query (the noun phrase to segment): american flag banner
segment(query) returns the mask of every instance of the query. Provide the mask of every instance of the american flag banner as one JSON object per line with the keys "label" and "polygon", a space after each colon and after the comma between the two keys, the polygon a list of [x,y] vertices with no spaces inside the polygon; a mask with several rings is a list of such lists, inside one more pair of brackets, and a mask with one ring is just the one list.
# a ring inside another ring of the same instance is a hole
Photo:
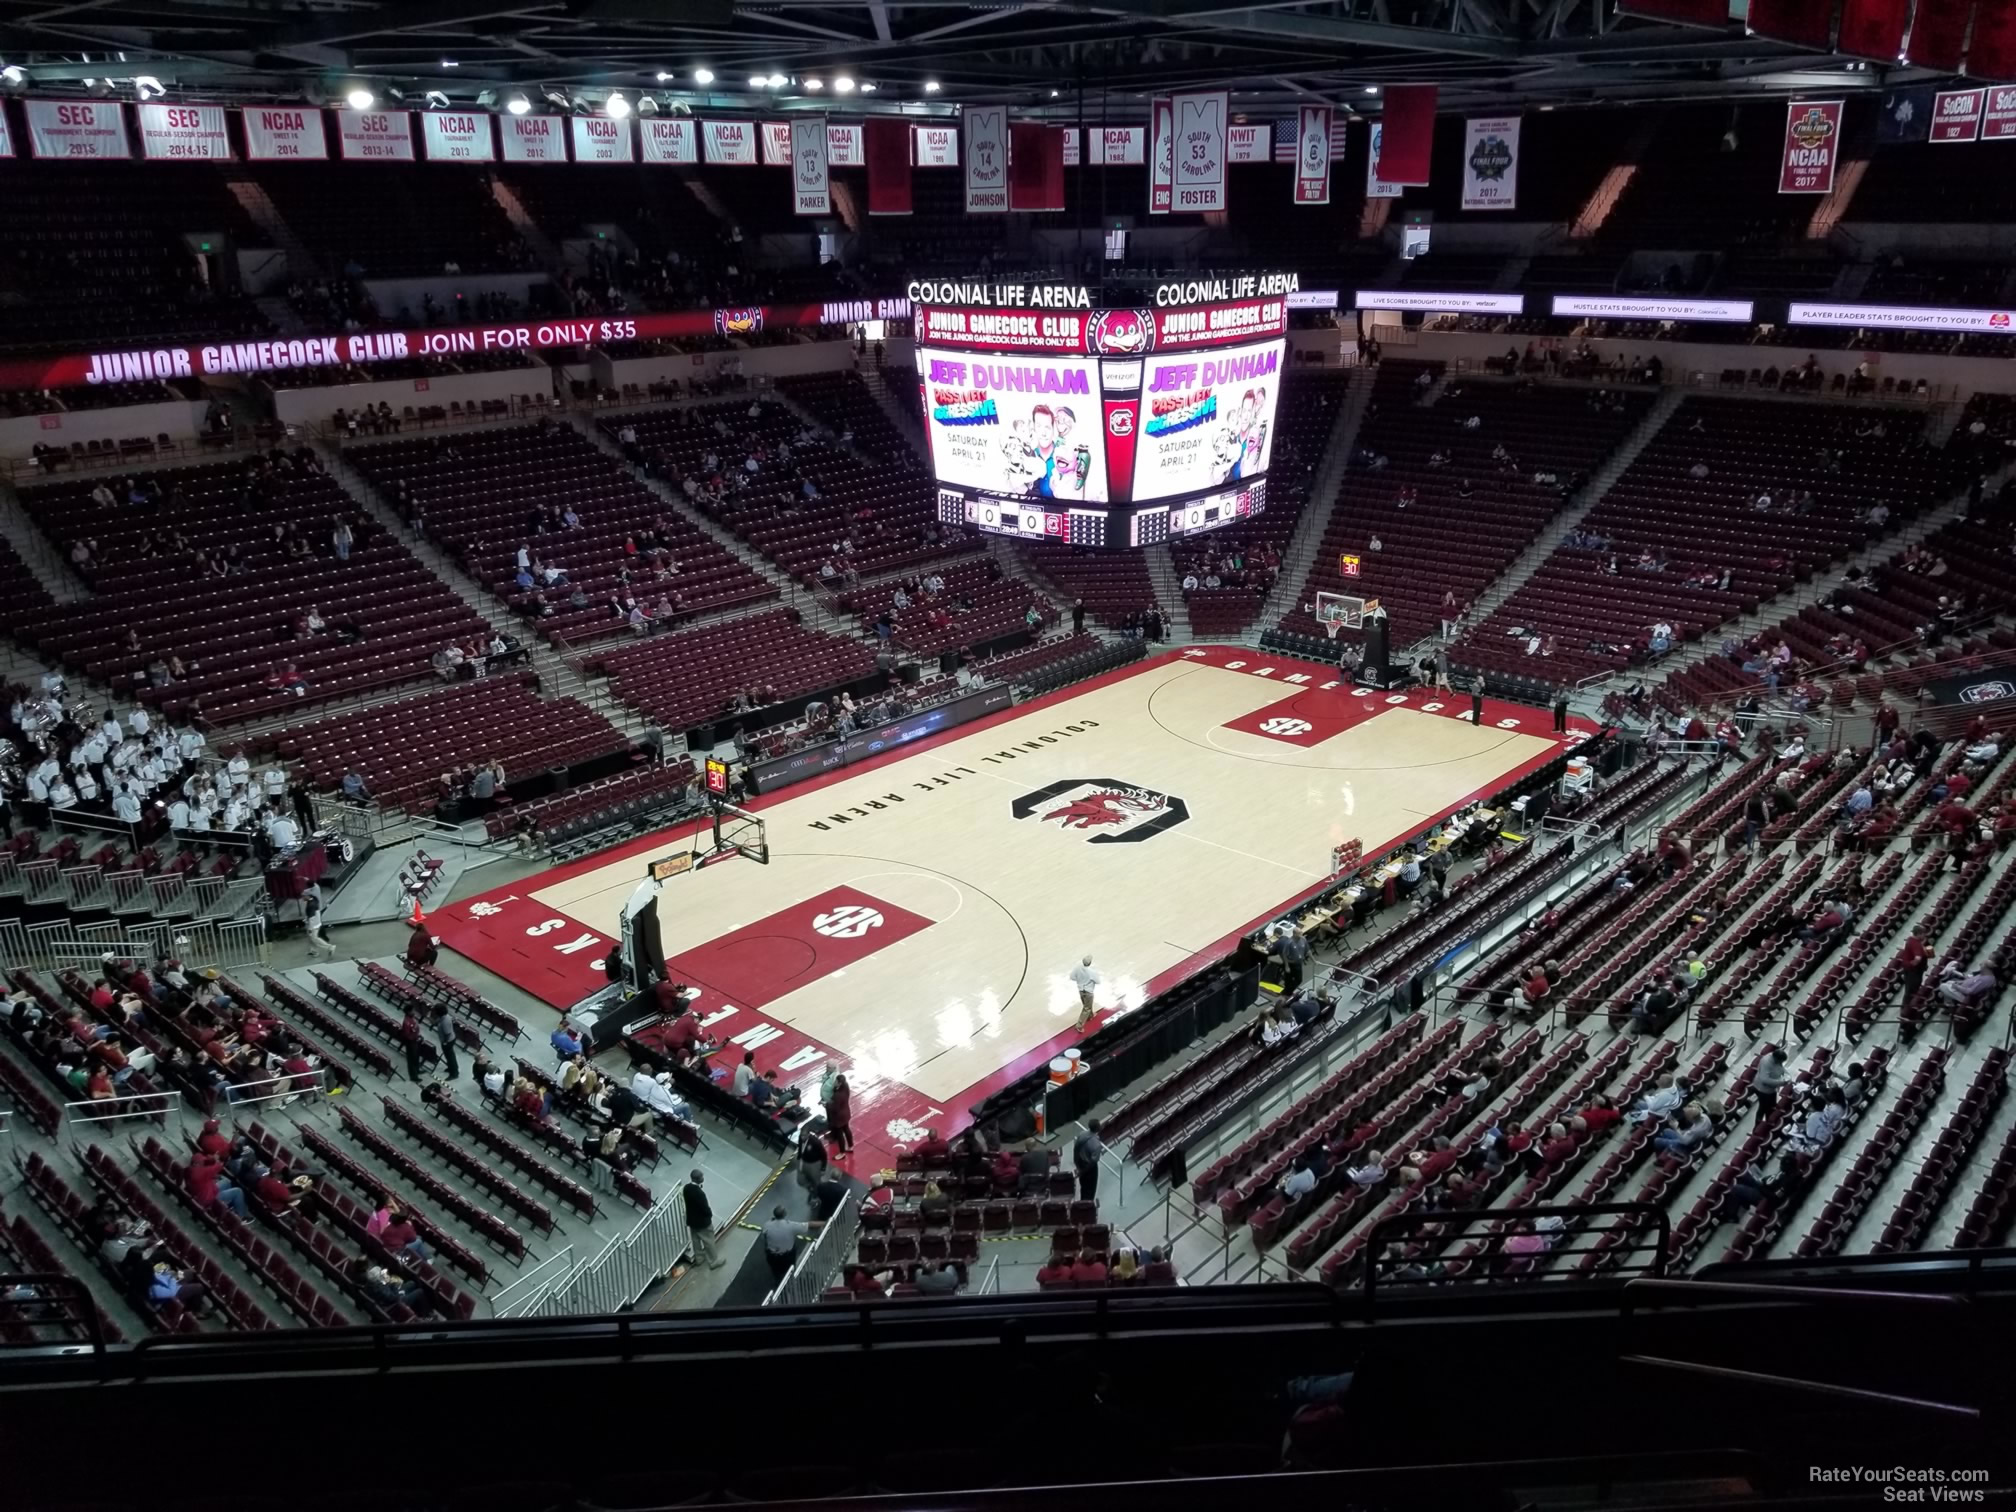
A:
{"label": "american flag banner", "polygon": [[[1299,117],[1289,117],[1275,122],[1272,159],[1278,163],[1294,164],[1299,160]],[[1348,121],[1333,111],[1329,130],[1330,146],[1329,155],[1332,162],[1343,161],[1347,155]]]}

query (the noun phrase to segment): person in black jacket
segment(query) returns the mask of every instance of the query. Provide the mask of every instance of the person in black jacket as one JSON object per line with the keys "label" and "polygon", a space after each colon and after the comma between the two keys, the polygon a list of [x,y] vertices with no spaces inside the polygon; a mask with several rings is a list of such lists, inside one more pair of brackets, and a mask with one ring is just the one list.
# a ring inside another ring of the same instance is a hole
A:
{"label": "person in black jacket", "polygon": [[726,1262],[716,1253],[713,1235],[714,1221],[710,1205],[704,1191],[704,1173],[696,1168],[691,1173],[689,1183],[681,1188],[693,1259],[696,1263],[703,1262],[711,1268],[719,1268]]}

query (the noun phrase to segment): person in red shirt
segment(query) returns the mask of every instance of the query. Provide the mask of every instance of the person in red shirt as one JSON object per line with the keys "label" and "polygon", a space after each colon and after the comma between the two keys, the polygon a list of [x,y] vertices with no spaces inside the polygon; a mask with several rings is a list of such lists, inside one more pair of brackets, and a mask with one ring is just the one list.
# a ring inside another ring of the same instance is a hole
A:
{"label": "person in red shirt", "polygon": [[1973,780],[1963,771],[1956,771],[1944,779],[1948,798],[1958,799],[1963,798],[1972,790]]}
{"label": "person in red shirt", "polygon": [[1421,1179],[1425,1182],[1432,1182],[1453,1166],[1457,1159],[1457,1153],[1446,1136],[1437,1136],[1433,1142],[1430,1150],[1409,1162],[1419,1170]]}
{"label": "person in red shirt", "polygon": [[996,1190],[1011,1193],[1018,1189],[1020,1177],[1020,1164],[1017,1155],[1012,1151],[1005,1148],[996,1155],[992,1164],[991,1172]]}
{"label": "person in red shirt", "polygon": [[231,1150],[231,1140],[220,1133],[220,1121],[214,1118],[204,1121],[201,1133],[196,1141],[196,1149],[201,1153],[215,1156],[221,1158]]}
{"label": "person in red shirt", "polygon": [[315,1086],[315,1070],[299,1047],[294,1047],[291,1054],[283,1061],[282,1069],[293,1079],[289,1086],[296,1091],[309,1091]]}
{"label": "person in red shirt", "polygon": [[[666,1050],[683,1064],[697,1056],[711,1051],[717,1046],[704,1034],[697,1015],[689,1011],[681,1013],[666,1030],[664,1042]],[[658,991],[668,984],[660,983]]]}
{"label": "person in red shirt", "polygon": [[254,1194],[268,1211],[276,1216],[290,1211],[298,1204],[301,1195],[291,1188],[289,1184],[268,1168],[262,1167],[253,1187]]}
{"label": "person in red shirt", "polygon": [[93,1008],[101,1013],[110,1009],[115,1001],[115,994],[109,982],[100,977],[95,983],[89,995],[89,1000]]}
{"label": "person in red shirt", "polygon": [[216,1156],[198,1152],[192,1159],[185,1172],[185,1184],[192,1199],[200,1209],[220,1204],[228,1208],[240,1219],[248,1217],[244,1193],[221,1177],[222,1163]]}
{"label": "person in red shirt", "polygon": [[111,1076],[106,1066],[101,1063],[93,1068],[87,1077],[85,1089],[88,1098],[95,1100],[110,1100],[115,1096]]}
{"label": "person in red shirt", "polygon": [[1919,994],[1928,966],[1931,952],[1916,932],[1908,936],[1896,963],[1900,970],[1904,1001],[1909,1002]]}
{"label": "person in red shirt", "polygon": [[1528,1007],[1537,1007],[1541,1001],[1545,999],[1550,989],[1548,979],[1542,967],[1536,965],[1523,985],[1522,992]]}
{"label": "person in red shirt", "polygon": [[1072,1281],[1073,1266],[1069,1257],[1054,1255],[1039,1270],[1036,1277],[1040,1290],[1067,1285]]}
{"label": "person in red shirt", "polygon": [[1107,1278],[1107,1267],[1102,1256],[1089,1249],[1082,1252],[1070,1270],[1070,1278],[1076,1285],[1104,1285]]}
{"label": "person in red shirt", "polygon": [[1565,1126],[1560,1124],[1551,1125],[1548,1131],[1549,1137],[1541,1152],[1541,1163],[1544,1168],[1552,1168],[1561,1164],[1571,1157],[1579,1146],[1579,1141],[1575,1134],[1581,1130],[1581,1121],[1578,1117]]}
{"label": "person in red shirt", "polygon": [[1621,1121],[1622,1115],[1608,1095],[1599,1095],[1592,1104],[1578,1115],[1586,1128],[1592,1134],[1604,1132]]}
{"label": "person in red shirt", "polygon": [[428,1248],[420,1238],[415,1227],[403,1212],[393,1214],[378,1236],[385,1247],[396,1255],[404,1255],[420,1259],[429,1258]]}
{"label": "person in red shirt", "polygon": [[886,1282],[866,1266],[852,1265],[847,1267],[843,1277],[843,1285],[857,1297],[880,1297],[886,1295]]}
{"label": "person in red shirt", "polygon": [[1523,1125],[1516,1121],[1508,1121],[1503,1127],[1501,1142],[1508,1156],[1516,1156],[1530,1149],[1533,1143],[1532,1135],[1523,1129]]}
{"label": "person in red shirt", "polygon": [[438,958],[438,949],[429,930],[424,924],[414,924],[404,954],[409,965],[416,967],[431,966]]}
{"label": "person in red shirt", "polygon": [[1966,834],[1974,822],[1973,811],[1955,798],[1950,797],[1935,810],[1935,819],[1952,836],[1957,838]]}

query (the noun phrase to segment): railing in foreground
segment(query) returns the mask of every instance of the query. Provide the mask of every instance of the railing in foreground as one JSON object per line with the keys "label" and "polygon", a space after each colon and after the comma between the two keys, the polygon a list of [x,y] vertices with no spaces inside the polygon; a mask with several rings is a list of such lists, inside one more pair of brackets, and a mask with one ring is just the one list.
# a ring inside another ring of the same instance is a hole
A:
{"label": "railing in foreground", "polygon": [[859,1200],[851,1191],[844,1197],[832,1216],[807,1244],[800,1249],[790,1270],[764,1299],[762,1306],[793,1306],[817,1303],[845,1256],[853,1252],[860,1221]]}
{"label": "railing in foreground", "polygon": [[[1535,1281],[1570,1274],[1592,1254],[1604,1254],[1603,1279],[1664,1274],[1670,1251],[1670,1220],[1657,1204],[1628,1202],[1548,1205],[1452,1212],[1413,1211],[1395,1214],[1374,1223],[1366,1242],[1362,1279],[1366,1301],[1371,1304],[1381,1287],[1466,1284],[1486,1285]],[[1592,1219],[1613,1218],[1617,1221],[1599,1228]],[[1528,1239],[1518,1250],[1510,1247],[1515,1238]],[[1574,1256],[1578,1264],[1556,1266]]]}
{"label": "railing in foreground", "polygon": [[148,923],[129,919],[86,925],[64,918],[34,925],[15,920],[0,921],[0,963],[8,967],[58,971],[69,969],[92,975],[100,974],[105,955],[149,965],[158,957],[177,958],[189,972],[213,965],[223,970],[264,963],[268,955],[265,917],[255,914],[240,918],[169,920]]}
{"label": "railing in foreground", "polygon": [[690,1245],[683,1204],[676,1191],[658,1200],[629,1233],[611,1239],[598,1255],[580,1263],[514,1315],[538,1317],[612,1313],[628,1309],[687,1252]]}

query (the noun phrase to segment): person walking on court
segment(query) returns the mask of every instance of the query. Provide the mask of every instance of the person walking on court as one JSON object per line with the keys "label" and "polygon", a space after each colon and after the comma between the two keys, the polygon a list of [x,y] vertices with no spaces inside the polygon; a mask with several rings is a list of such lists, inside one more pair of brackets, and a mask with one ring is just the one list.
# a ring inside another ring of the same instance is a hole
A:
{"label": "person walking on court", "polygon": [[409,1079],[417,1083],[421,1080],[423,1045],[423,1032],[420,1024],[410,1007],[406,1012],[397,1032],[405,1055]]}
{"label": "person walking on court", "polygon": [[1483,697],[1486,687],[1486,681],[1484,675],[1480,673],[1472,681],[1469,688],[1471,696],[1471,710],[1470,715],[1473,725],[1481,725]]}
{"label": "person walking on court", "polygon": [[851,1094],[847,1078],[843,1074],[835,1076],[830,1093],[824,1104],[828,1135],[833,1140],[836,1153],[843,1156],[851,1154],[854,1148],[854,1140],[851,1130]]}
{"label": "person walking on court", "polygon": [[1555,733],[1566,733],[1568,727],[1569,699],[1566,690],[1558,692],[1553,705],[1553,729]]}
{"label": "person walking on court", "polygon": [[1100,1136],[1101,1121],[1093,1118],[1085,1125],[1085,1130],[1074,1143],[1072,1153],[1073,1162],[1078,1181],[1080,1198],[1087,1201],[1095,1201],[1101,1160],[1106,1148]]}
{"label": "person walking on court", "polygon": [[1080,965],[1072,970],[1069,977],[1079,991],[1081,1010],[1075,1027],[1078,1032],[1084,1032],[1090,1023],[1095,1011],[1095,992],[1102,979],[1093,966],[1093,957],[1089,953],[1083,957]]}
{"label": "person walking on court", "polygon": [[704,1175],[700,1169],[691,1171],[690,1180],[681,1190],[692,1255],[695,1263],[704,1263],[710,1268],[720,1268],[725,1262],[716,1252],[714,1241],[714,1219],[709,1201],[703,1189]]}
{"label": "person walking on court", "polygon": [[439,1047],[446,1076],[451,1081],[459,1078],[459,1066],[455,1049],[455,1042],[459,1027],[451,1009],[444,1003],[438,1009],[433,1026]]}
{"label": "person walking on court", "polygon": [[1444,692],[1453,692],[1449,670],[1448,646],[1437,646],[1434,657],[1434,686],[1436,690]]}
{"label": "person walking on court", "polygon": [[307,943],[311,949],[335,957],[339,952],[327,934],[328,925],[320,903],[319,890],[311,887],[302,897],[304,931]]}
{"label": "person walking on court", "polygon": [[761,1226],[761,1240],[774,1282],[781,1282],[789,1271],[795,1258],[797,1241],[823,1227],[823,1221],[817,1219],[798,1221],[788,1219],[786,1207],[779,1203],[773,1209],[773,1218]]}

